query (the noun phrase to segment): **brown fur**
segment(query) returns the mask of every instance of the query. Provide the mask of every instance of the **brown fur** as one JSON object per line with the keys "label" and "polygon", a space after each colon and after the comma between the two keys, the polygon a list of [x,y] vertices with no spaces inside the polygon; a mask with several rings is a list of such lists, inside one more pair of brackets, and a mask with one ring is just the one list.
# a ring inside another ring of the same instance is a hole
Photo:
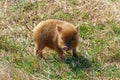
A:
{"label": "brown fur", "polygon": [[[63,57],[63,46],[67,47],[68,49],[73,51],[73,56],[77,56],[76,52],[76,48],[78,44],[78,32],[74,25],[71,24],[67,22],[59,20],[54,19],[50,19],[50,20],[43,21],[38,24],[33,30],[33,38],[35,45],[35,52],[34,52],[37,56],[41,56],[42,58],[42,49],[43,51],[44,47],[48,47],[48,48],[56,50],[58,54],[60,59],[64,58]],[[65,45],[65,42],[69,44],[70,45],[69,47]]]}

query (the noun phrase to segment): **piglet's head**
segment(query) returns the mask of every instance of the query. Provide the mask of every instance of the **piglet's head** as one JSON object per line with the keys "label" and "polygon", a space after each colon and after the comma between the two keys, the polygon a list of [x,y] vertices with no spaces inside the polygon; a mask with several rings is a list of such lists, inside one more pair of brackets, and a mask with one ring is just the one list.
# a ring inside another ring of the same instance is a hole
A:
{"label": "piglet's head", "polygon": [[65,24],[61,26],[57,25],[56,28],[57,33],[58,37],[58,45],[61,49],[66,51],[70,50],[75,49],[78,44],[78,37],[79,39],[78,34],[78,26],[77,28],[72,25],[73,24]]}

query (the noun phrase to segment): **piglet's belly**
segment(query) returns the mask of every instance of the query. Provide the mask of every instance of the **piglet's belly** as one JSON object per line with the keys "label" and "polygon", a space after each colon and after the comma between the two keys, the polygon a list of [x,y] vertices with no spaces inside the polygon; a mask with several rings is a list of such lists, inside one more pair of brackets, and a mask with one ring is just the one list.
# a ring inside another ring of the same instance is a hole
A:
{"label": "piglet's belly", "polygon": [[51,49],[55,49],[55,47],[53,43],[54,42],[47,42],[45,46],[46,47],[50,48]]}

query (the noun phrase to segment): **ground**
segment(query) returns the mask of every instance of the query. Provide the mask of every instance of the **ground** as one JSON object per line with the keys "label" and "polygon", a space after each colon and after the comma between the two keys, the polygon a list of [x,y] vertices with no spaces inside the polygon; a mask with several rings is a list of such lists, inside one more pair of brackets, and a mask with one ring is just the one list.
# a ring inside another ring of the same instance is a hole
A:
{"label": "ground", "polygon": [[[119,80],[120,76],[120,4],[119,6],[120,2],[119,0],[0,0],[0,80],[52,80],[56,79],[61,80],[97,80]],[[31,30],[41,21],[46,20],[48,19],[58,19],[67,21],[75,25],[75,26],[79,26],[79,35],[80,39],[78,49],[77,49],[79,57],[77,58],[71,57],[73,56],[69,53],[65,53],[64,55],[64,59],[61,63],[58,59],[56,52],[52,50],[46,49],[43,50],[43,55],[46,59],[41,59],[37,58],[33,55],[33,51],[34,47],[32,38],[31,34],[27,29],[23,23],[24,19]]]}

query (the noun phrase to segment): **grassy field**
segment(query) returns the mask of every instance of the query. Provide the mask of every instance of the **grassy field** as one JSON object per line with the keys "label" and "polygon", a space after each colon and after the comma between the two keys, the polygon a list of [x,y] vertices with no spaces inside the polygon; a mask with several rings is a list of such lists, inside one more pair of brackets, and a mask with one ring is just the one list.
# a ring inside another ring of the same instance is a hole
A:
{"label": "grassy field", "polygon": [[[0,0],[0,80],[119,80],[120,78],[120,4],[119,6],[120,2],[119,0]],[[39,59],[34,56],[33,55],[33,51],[34,47],[32,39],[31,34],[26,28],[24,24],[23,25],[23,20],[25,20],[27,25],[28,25],[31,30],[41,21],[44,20],[51,19],[51,18],[63,20],[67,21],[75,25],[79,25],[79,35],[80,39],[78,49],[78,53],[79,57],[77,58],[73,58],[70,53],[65,53],[63,62],[59,62],[56,52],[48,49],[47,48],[43,50],[43,55],[46,59]]]}

